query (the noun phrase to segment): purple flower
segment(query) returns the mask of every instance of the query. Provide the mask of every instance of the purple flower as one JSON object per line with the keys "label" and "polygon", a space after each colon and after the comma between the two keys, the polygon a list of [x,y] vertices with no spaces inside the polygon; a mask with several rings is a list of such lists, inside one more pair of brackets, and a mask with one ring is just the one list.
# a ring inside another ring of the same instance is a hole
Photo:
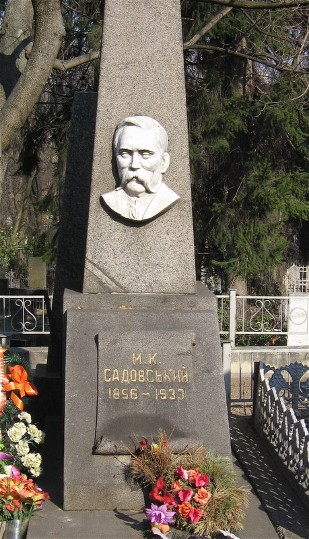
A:
{"label": "purple flower", "polygon": [[175,512],[171,511],[169,511],[167,505],[164,504],[160,506],[154,505],[156,504],[151,504],[151,508],[149,509],[146,508],[145,511],[147,517],[153,525],[154,524],[156,523],[161,524],[170,524],[174,522],[174,518]]}
{"label": "purple flower", "polygon": [[3,452],[0,451],[0,460],[4,460],[13,458],[14,457],[10,454]]}

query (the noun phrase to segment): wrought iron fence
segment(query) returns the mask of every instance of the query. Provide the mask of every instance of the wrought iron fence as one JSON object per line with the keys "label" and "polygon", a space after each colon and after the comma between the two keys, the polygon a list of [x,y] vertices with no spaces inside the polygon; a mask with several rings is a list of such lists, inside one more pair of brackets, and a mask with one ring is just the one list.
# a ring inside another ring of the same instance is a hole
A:
{"label": "wrought iron fence", "polygon": [[50,330],[49,324],[50,306],[50,297],[47,295],[22,296],[4,295],[0,295],[0,333],[2,337],[9,337],[18,334],[49,334]]}
{"label": "wrought iron fence", "polygon": [[[308,404],[309,390],[308,379],[309,369],[307,364],[295,363],[284,366],[279,369],[271,369],[262,363],[260,365],[254,419],[255,427],[261,436],[265,437],[277,454],[286,468],[292,473],[299,485],[303,488],[303,492],[308,494],[309,488],[309,439],[308,424],[309,410]],[[300,414],[300,402],[302,407],[302,418]],[[270,372],[271,376],[267,379]],[[289,407],[292,402],[293,406]]]}

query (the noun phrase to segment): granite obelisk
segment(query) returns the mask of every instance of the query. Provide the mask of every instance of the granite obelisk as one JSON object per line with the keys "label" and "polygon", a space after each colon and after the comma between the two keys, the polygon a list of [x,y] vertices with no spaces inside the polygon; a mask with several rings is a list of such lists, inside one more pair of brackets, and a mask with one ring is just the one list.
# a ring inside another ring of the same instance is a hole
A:
{"label": "granite obelisk", "polygon": [[197,286],[195,276],[187,128],[181,24],[179,0],[136,1],[124,0],[105,0],[102,48],[83,288],[83,293],[66,290],[64,297],[66,362],[65,379],[64,509],[95,509],[130,508],[143,504],[141,494],[125,481],[124,465],[129,459],[125,446],[130,444],[130,435],[152,436],[161,428],[172,434],[176,452],[189,444],[203,444],[220,454],[230,453],[228,424],[223,380],[215,297],[202,285]]}
{"label": "granite obelisk", "polygon": [[[195,275],[187,127],[182,41],[179,0],[152,2],[113,1],[105,4],[100,83],[98,101],[95,147],[90,206],[84,287],[84,292],[179,293],[195,293]],[[147,115],[161,123],[167,131],[169,139],[170,167],[165,175],[168,185],[180,196],[180,200],[171,211],[144,226],[136,227],[124,226],[122,222],[113,220],[101,207],[99,194],[114,188],[117,180],[112,167],[112,140],[116,125],[124,118],[137,114]],[[139,276],[132,280],[132,275]]]}

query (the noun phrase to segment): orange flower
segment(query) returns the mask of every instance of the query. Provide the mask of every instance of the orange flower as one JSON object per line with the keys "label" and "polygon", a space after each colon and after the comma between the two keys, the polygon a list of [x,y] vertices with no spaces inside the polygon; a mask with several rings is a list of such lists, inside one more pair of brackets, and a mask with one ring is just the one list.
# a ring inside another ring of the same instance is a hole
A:
{"label": "orange flower", "polygon": [[180,483],[180,480],[176,480],[178,481],[173,482],[171,486],[171,490],[178,492],[178,491],[182,489],[182,487]]}
{"label": "orange flower", "polygon": [[200,474],[200,469],[198,466],[197,468],[188,470],[188,479],[190,483],[194,482],[195,479],[198,474]]}
{"label": "orange flower", "polygon": [[188,502],[184,502],[178,506],[178,513],[179,513],[181,517],[185,519],[189,517],[190,513],[193,508],[193,506]]}
{"label": "orange flower", "polygon": [[165,534],[166,533],[170,530],[170,526],[167,524],[153,523],[155,524],[151,524],[152,531],[153,530],[156,528],[160,530],[161,532]]}
{"label": "orange flower", "polygon": [[194,500],[201,505],[206,505],[206,503],[210,500],[212,496],[211,492],[207,491],[204,487],[201,487],[196,493],[193,497]]}

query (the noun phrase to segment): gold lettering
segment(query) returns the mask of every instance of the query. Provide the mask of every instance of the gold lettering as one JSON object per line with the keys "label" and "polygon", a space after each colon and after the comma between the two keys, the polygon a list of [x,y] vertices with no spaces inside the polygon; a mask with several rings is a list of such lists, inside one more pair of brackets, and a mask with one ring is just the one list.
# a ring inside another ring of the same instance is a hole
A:
{"label": "gold lettering", "polygon": [[147,369],[146,372],[146,381],[150,383],[153,383],[154,382],[153,371],[154,370]]}
{"label": "gold lettering", "polygon": [[127,369],[123,369],[122,373],[121,382],[122,383],[127,383],[131,382],[129,380],[129,371]]}
{"label": "gold lettering", "polygon": [[155,372],[155,382],[162,382],[162,374],[160,374],[157,370],[153,372]]}
{"label": "gold lettering", "polygon": [[141,364],[142,364],[142,354],[137,354],[133,353],[133,355],[132,360],[134,365],[138,363]]}
{"label": "gold lettering", "polygon": [[132,369],[130,372],[130,376],[131,382],[136,382],[137,380],[137,371]]}
{"label": "gold lettering", "polygon": [[113,372],[112,377],[112,381],[119,381],[120,379],[118,369],[114,369]]}
{"label": "gold lettering", "polygon": [[182,370],[182,382],[187,383],[189,382],[189,374],[187,370],[187,367],[183,367]]}
{"label": "gold lettering", "polygon": [[153,353],[155,354],[149,354],[148,357],[148,363],[151,364],[157,364],[157,353]]}
{"label": "gold lettering", "polygon": [[179,401],[180,400],[184,400],[185,398],[185,393],[184,389],[178,389],[177,392]]}
{"label": "gold lettering", "polygon": [[139,370],[138,373],[138,381],[142,383],[143,382],[145,382],[145,371],[143,370]]}
{"label": "gold lettering", "polygon": [[108,378],[108,374],[112,371],[109,369],[104,369],[104,380],[105,382],[109,382],[111,381],[111,377],[109,376]]}
{"label": "gold lettering", "polygon": [[173,373],[173,379],[172,381],[181,383],[180,375],[181,371],[180,370],[176,371],[172,371],[170,370],[171,373]]}
{"label": "gold lettering", "polygon": [[158,400],[184,400],[185,398],[185,393],[184,389],[177,389],[177,390],[173,388],[162,388],[160,389],[155,389],[155,399]]}
{"label": "gold lettering", "polygon": [[130,388],[124,388],[120,390],[119,388],[113,388],[109,387],[108,390],[108,395],[109,399],[119,400],[121,399],[126,400],[133,399],[131,400],[136,400],[139,398],[138,394],[138,390],[137,388],[133,388],[129,389]]}
{"label": "gold lettering", "polygon": [[[163,374],[162,376],[163,382],[172,382],[170,375],[169,375],[167,370],[165,370],[164,372],[163,370]],[[170,372],[172,372],[171,369]]]}

